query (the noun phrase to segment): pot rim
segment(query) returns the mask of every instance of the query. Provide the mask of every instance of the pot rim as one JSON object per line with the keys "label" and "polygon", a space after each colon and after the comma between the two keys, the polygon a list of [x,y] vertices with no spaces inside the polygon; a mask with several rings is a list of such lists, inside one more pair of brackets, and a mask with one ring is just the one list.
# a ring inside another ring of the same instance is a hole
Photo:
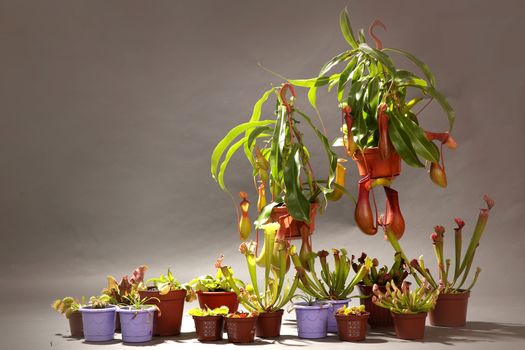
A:
{"label": "pot rim", "polygon": [[117,310],[118,313],[130,314],[133,313],[150,313],[155,311],[156,309],[154,305],[144,305],[148,307],[144,308],[138,309],[133,309],[129,306],[118,307]]}
{"label": "pot rim", "polygon": [[468,299],[470,296],[470,291],[468,290],[459,290],[458,289],[459,293],[447,293],[441,294],[441,292],[438,296],[438,299]]}
{"label": "pot rim", "polygon": [[407,318],[405,319],[412,318],[416,319],[419,318],[426,318],[428,313],[429,312],[422,312],[413,314],[405,313],[396,313],[392,311],[391,312],[391,313],[394,318],[398,317],[399,318]]}
{"label": "pot rim", "polygon": [[258,316],[254,316],[250,317],[242,318],[224,317],[225,320],[228,320],[229,323],[231,321],[236,322],[243,322],[256,321],[258,318]]}
{"label": "pot rim", "polygon": [[328,303],[321,303],[317,301],[316,300],[315,304],[309,305],[305,302],[301,302],[293,303],[294,307],[294,309],[309,310],[314,310],[329,309],[333,306]]}
{"label": "pot rim", "polygon": [[370,312],[366,311],[360,315],[351,314],[349,315],[343,315],[335,313],[335,317],[341,319],[348,319],[361,320],[369,317],[370,316]]}
{"label": "pot rim", "polygon": [[192,317],[195,321],[195,319],[204,320],[217,320],[217,321],[225,317],[221,315],[214,315],[202,316],[198,316],[192,315]]}
{"label": "pot rim", "polygon": [[220,295],[232,295],[230,294],[238,295],[233,291],[197,291],[196,294],[205,295],[215,296]]}
{"label": "pot rim", "polygon": [[115,305],[109,305],[108,307],[102,308],[93,308],[90,306],[81,306],[78,311],[82,313],[82,312],[91,313],[101,313],[115,311],[119,308]]}

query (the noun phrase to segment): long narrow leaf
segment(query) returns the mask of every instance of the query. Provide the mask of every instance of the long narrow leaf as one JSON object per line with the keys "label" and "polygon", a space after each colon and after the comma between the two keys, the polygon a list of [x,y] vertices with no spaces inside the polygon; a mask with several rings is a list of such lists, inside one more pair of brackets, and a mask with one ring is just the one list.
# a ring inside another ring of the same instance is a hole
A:
{"label": "long narrow leaf", "polygon": [[350,45],[350,46],[355,49],[359,46],[355,38],[351,25],[348,12],[346,8],[340,13],[340,28],[343,35],[345,39]]}
{"label": "long narrow leaf", "polygon": [[411,61],[420,68],[420,69],[424,74],[432,86],[435,86],[435,78],[429,67],[423,62],[419,59],[410,53],[400,49],[390,48],[384,48],[383,51],[389,51],[397,53],[404,56]]}

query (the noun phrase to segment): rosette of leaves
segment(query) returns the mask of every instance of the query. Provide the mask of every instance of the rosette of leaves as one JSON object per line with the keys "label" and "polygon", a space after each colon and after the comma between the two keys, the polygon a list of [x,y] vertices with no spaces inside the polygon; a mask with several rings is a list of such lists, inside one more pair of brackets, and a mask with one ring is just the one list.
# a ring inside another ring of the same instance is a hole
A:
{"label": "rosette of leaves", "polygon": [[83,297],[79,300],[72,297],[65,297],[62,299],[57,299],[52,303],[52,307],[55,311],[59,312],[69,319],[69,318],[74,312],[78,311],[81,306],[85,305],[85,297]]}
{"label": "rosette of leaves", "polygon": [[201,317],[210,316],[224,316],[228,315],[229,310],[227,306],[220,306],[222,307],[212,309],[208,308],[204,309],[198,308],[198,307],[190,309],[188,313],[191,316]]}
{"label": "rosette of leaves", "polygon": [[[297,271],[297,277],[299,281],[298,288],[318,300],[344,300],[348,298],[357,284],[362,281],[363,277],[367,275],[372,265],[371,259],[367,257],[357,273],[350,279],[350,273],[352,270],[351,261],[348,257],[346,249],[332,249],[333,263],[332,269],[327,259],[329,253],[323,250],[316,253],[312,252],[304,260],[297,254],[294,246],[292,246],[290,254],[293,263]],[[317,273],[316,262],[318,258],[321,268],[320,273]]]}
{"label": "rosette of leaves", "polygon": [[[146,281],[146,285],[151,284],[152,284],[154,289],[158,290],[160,295],[166,295],[171,291],[175,291],[183,289],[187,290],[186,301],[191,301],[195,299],[195,295],[191,287],[187,284],[183,284],[178,281],[173,275],[169,268],[166,275],[162,274],[159,277],[151,278]],[[138,287],[141,289],[148,289],[144,284]]]}
{"label": "rosette of leaves", "polygon": [[378,285],[373,285],[373,294],[372,301],[379,306],[388,309],[392,312],[399,314],[414,314],[428,312],[434,309],[440,290],[432,288],[428,282],[423,279],[422,284],[410,292],[410,283],[404,280],[400,288],[391,282],[387,282],[386,287],[386,293],[381,292]]}
{"label": "rosette of leaves", "polygon": [[108,274],[107,279],[108,287],[102,290],[102,294],[110,295],[110,303],[116,305],[121,305],[125,303],[130,295],[139,288],[139,285],[143,283],[145,271],[149,268],[145,265],[141,265],[135,269],[133,273],[131,278],[128,278],[128,275],[123,276],[119,282],[112,276]]}
{"label": "rosette of leaves", "polygon": [[[405,262],[400,253],[396,253],[394,256],[394,262],[390,268],[385,265],[379,268],[379,262],[376,258],[372,259],[372,265],[369,270],[369,273],[363,277],[362,283],[367,286],[372,286],[376,284],[380,286],[385,286],[387,282],[391,281],[398,286],[403,282],[408,275],[410,270],[406,265]],[[363,252],[360,257],[356,259],[353,255],[351,260],[354,272],[358,273],[361,268],[365,263],[367,258],[367,254]]]}
{"label": "rosette of leaves", "polygon": [[[196,278],[192,280],[188,283],[195,291],[199,292],[228,292],[233,291],[228,281],[224,276],[221,269],[219,267],[215,276],[209,275],[204,275]],[[234,278],[235,283],[240,287],[244,287],[244,282],[238,279]],[[229,268],[229,274],[233,276],[233,269]]]}

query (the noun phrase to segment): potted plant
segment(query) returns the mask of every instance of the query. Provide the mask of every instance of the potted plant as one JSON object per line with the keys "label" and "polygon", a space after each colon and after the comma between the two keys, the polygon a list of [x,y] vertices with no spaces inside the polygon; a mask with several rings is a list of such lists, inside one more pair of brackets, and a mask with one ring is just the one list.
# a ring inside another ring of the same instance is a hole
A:
{"label": "potted plant", "polygon": [[357,341],[362,341],[366,339],[367,326],[367,322],[370,312],[365,311],[365,305],[348,307],[345,305],[337,310],[335,316],[337,321],[338,335],[341,340],[354,342]]}
{"label": "potted plant", "polygon": [[134,291],[128,295],[123,297],[125,302],[121,304],[117,310],[118,314],[120,314],[120,321],[122,329],[122,340],[127,343],[138,343],[150,341],[152,338],[154,317],[155,311],[158,311],[158,306],[147,304],[156,298],[141,298],[137,291]]}
{"label": "potted plant", "polygon": [[[370,314],[368,318],[368,322],[372,328],[385,327],[393,326],[393,319],[389,310],[376,306],[372,301],[372,288],[374,284],[378,285],[381,292],[386,293],[386,283],[391,282],[399,287],[408,274],[406,265],[400,253],[394,254],[394,262],[390,268],[385,265],[378,269],[379,262],[376,258],[372,259],[373,264],[367,275],[364,276],[362,282],[358,283],[357,287],[361,296],[360,302]],[[367,255],[363,252],[356,262],[352,255],[352,268],[357,273],[365,262]]]}
{"label": "potted plant", "polygon": [[[128,279],[128,275],[124,275],[119,283],[112,275],[107,275],[107,287],[101,293],[110,296],[109,303],[113,305],[124,305],[131,299],[127,298],[138,289],[139,284],[143,282],[145,272],[149,267],[145,265],[141,265],[134,270],[131,278]],[[116,315],[116,325],[115,332],[121,332],[120,315],[118,312]]]}
{"label": "potted plant", "polygon": [[[239,302],[237,298],[237,295],[230,286],[228,281],[224,276],[220,267],[224,257],[222,254],[216,261],[215,266],[217,269],[215,276],[209,275],[203,275],[192,280],[188,283],[196,293],[200,308],[204,310],[220,308],[222,306],[226,306],[230,312],[236,312],[238,308]],[[234,278],[234,280],[238,287],[242,288],[245,286],[242,281]],[[233,270],[230,268],[229,274],[233,276]]]}
{"label": "potted plant", "polygon": [[[336,200],[335,183],[336,177],[337,157],[331,148],[327,138],[323,132],[317,128],[309,117],[295,106],[296,95],[293,86],[287,83],[278,88],[272,88],[264,93],[262,97],[255,104],[251,118],[230,130],[214,149],[211,159],[211,174],[224,192],[230,193],[224,182],[224,175],[230,159],[237,150],[242,149],[251,166],[255,189],[258,194],[258,217],[255,223],[257,228],[269,221],[280,223],[278,238],[304,238],[313,232],[316,211],[320,204],[329,199]],[[308,126],[320,142],[327,156],[328,166],[326,178],[316,178],[310,161],[310,154],[300,129],[303,125]],[[246,192],[241,192],[241,210],[238,216],[240,239],[246,241],[251,233],[251,224],[248,213],[249,205]],[[261,119],[263,105],[273,95],[276,101],[273,115],[267,119]],[[267,202],[266,195],[268,189],[270,193],[271,201]],[[300,231],[304,225],[306,233],[302,235]],[[289,91],[291,98],[285,96]],[[339,185],[338,190],[343,189]]]}
{"label": "potted plant", "polygon": [[469,285],[465,285],[472,266],[475,254],[486,225],[489,215],[491,209],[494,205],[494,201],[487,196],[483,196],[488,208],[481,209],[478,218],[474,231],[467,249],[462,257],[462,230],[465,224],[463,220],[459,218],[454,219],[457,225],[455,229],[455,250],[453,270],[451,270],[451,258],[444,259],[444,234],[445,230],[443,226],[436,226],[433,233],[431,235],[438,267],[438,278],[434,278],[420,256],[419,260],[412,260],[411,265],[420,275],[428,280],[432,288],[437,289],[442,288],[435,309],[430,312],[429,317],[431,325],[449,327],[460,327],[465,326],[466,322],[468,302],[470,292],[476,283],[481,270],[478,266],[477,268],[474,277]]}
{"label": "potted plant", "polygon": [[193,294],[187,292],[192,289],[185,285],[181,284],[173,275],[169,268],[167,274],[154,278],[149,279],[146,284],[142,283],[139,286],[139,293],[141,298],[148,298],[155,301],[152,303],[157,306],[159,311],[155,313],[153,335],[168,336],[179,335],[181,326],[185,299],[189,301],[193,298]]}
{"label": "potted plant", "polygon": [[92,296],[89,301],[89,304],[80,306],[79,310],[82,316],[84,336],[86,341],[97,342],[113,340],[115,331],[116,306],[109,303],[110,297],[107,295],[102,295],[98,297]]}
{"label": "potted plant", "polygon": [[302,294],[297,296],[297,298],[304,300],[299,302],[294,302],[293,309],[295,310],[296,316],[297,329],[299,338],[312,339],[325,338],[327,335],[327,319],[332,308],[330,304],[323,301],[317,301],[312,296]]}
{"label": "potted plant", "polygon": [[410,283],[404,280],[400,289],[393,283],[388,282],[386,286],[386,293],[381,292],[378,285],[374,285],[373,289],[374,295],[372,300],[376,305],[390,310],[394,319],[394,326],[397,337],[401,339],[411,340],[424,339],[425,324],[427,313],[434,308],[436,302],[440,291],[436,289],[431,288],[427,281],[423,280],[421,285],[412,291],[409,290]]}
{"label": "potted plant", "polygon": [[236,313],[231,313],[226,316],[225,315],[226,329],[228,337],[228,341],[232,343],[253,343],[256,331],[256,322],[258,318],[258,314],[255,312],[234,312]]}
{"label": "potted plant", "polygon": [[72,297],[67,297],[55,300],[52,305],[52,308],[62,314],[68,319],[70,328],[71,337],[75,337],[79,338],[83,337],[83,330],[82,317],[79,311],[80,307],[85,304],[85,298],[83,297],[80,301]]}
{"label": "potted plant", "polygon": [[[456,148],[456,143],[450,135],[455,118],[454,111],[444,96],[436,87],[435,78],[427,65],[410,53],[394,48],[385,48],[374,32],[377,26],[385,27],[379,20],[374,21],[370,27],[369,32],[375,43],[375,47],[370,46],[366,41],[363,29],[356,38],[351,26],[348,13],[345,8],[340,15],[340,25],[343,36],[349,45],[347,49],[329,60],[321,69],[317,77],[308,79],[288,80],[293,85],[309,88],[308,96],[311,104],[317,111],[316,98],[316,90],[324,85],[336,92],[341,111],[342,129],[343,136],[336,140],[334,145],[344,147],[348,156],[355,160],[359,173],[362,177],[358,185],[359,195],[354,215],[358,227],[366,234],[375,234],[378,228],[369,203],[369,193],[374,186],[384,185],[387,197],[387,207],[393,212],[387,219],[387,225],[391,226],[396,236],[400,239],[404,231],[404,221],[399,207],[397,193],[390,188],[391,181],[401,172],[401,160],[409,166],[424,168],[426,162],[430,165],[429,170],[431,181],[442,187],[446,187],[447,182],[443,158],[442,144],[452,149]],[[432,100],[437,101],[448,120],[448,130],[441,133],[428,132],[420,124],[421,114]],[[395,66],[391,54],[400,55],[407,59],[422,72],[422,76]],[[438,141],[438,146],[432,141]]]}
{"label": "potted plant", "polygon": [[[283,312],[283,307],[290,301],[296,290],[298,281],[296,276],[291,285],[286,281],[287,264],[289,267],[289,243],[285,240],[275,239],[279,228],[279,223],[269,223],[262,226],[264,233],[264,245],[260,255],[256,256],[256,243],[252,241],[248,243],[244,242],[240,245],[239,250],[245,257],[252,284],[242,288],[238,287],[227,266],[221,266],[222,273],[228,281],[231,287],[236,293],[241,304],[250,312],[258,313],[256,328],[256,335],[263,338],[271,338],[280,336],[281,323]],[[257,261],[264,263],[264,289],[260,289],[257,274]],[[227,322],[228,333],[230,323]]]}
{"label": "potted plant", "polygon": [[[304,292],[320,301],[324,301],[331,304],[331,311],[327,320],[327,332],[337,332],[337,325],[335,317],[335,311],[344,305],[348,305],[350,295],[357,284],[362,281],[363,277],[367,274],[372,265],[371,258],[366,258],[365,263],[354,276],[350,279],[351,261],[348,257],[346,249],[332,249],[334,264],[333,272],[330,268],[327,258],[329,254],[326,250],[322,250],[317,253],[311,253],[302,258],[297,254],[295,249],[291,249],[291,259],[297,271],[297,277],[299,281],[298,287]],[[317,274],[316,267],[316,258],[318,259],[321,267],[320,275]]]}
{"label": "potted plant", "polygon": [[195,323],[196,332],[198,341],[203,342],[221,340],[223,337],[223,327],[224,321],[223,317],[227,315],[229,310],[227,306],[222,306],[214,309],[206,308],[207,309],[199,308],[194,308],[189,311],[189,315],[192,316]]}

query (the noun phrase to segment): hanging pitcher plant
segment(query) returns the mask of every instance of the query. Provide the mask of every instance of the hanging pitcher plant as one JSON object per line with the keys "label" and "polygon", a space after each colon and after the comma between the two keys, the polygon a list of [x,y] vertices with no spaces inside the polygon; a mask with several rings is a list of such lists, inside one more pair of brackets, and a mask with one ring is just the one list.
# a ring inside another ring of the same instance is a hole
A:
{"label": "hanging pitcher plant", "polygon": [[[252,167],[252,173],[255,190],[258,195],[255,225],[257,229],[269,221],[280,223],[278,238],[287,237],[292,228],[296,230],[295,238],[299,238],[301,227],[305,225],[309,227],[308,236],[313,229],[313,217],[318,207],[325,207],[328,200],[339,200],[344,191],[344,168],[333,151],[325,134],[317,128],[309,117],[295,106],[296,94],[293,86],[287,83],[278,88],[271,88],[256,102],[250,119],[230,130],[214,149],[211,160],[211,174],[224,192],[230,193],[224,182],[225,173],[231,157],[241,148]],[[310,159],[310,154],[304,142],[303,135],[299,128],[303,125],[308,126],[320,142],[325,152],[328,162],[328,167],[321,178],[315,177],[321,173],[314,173]],[[241,200],[239,210],[239,231],[241,240],[247,240],[251,231],[251,223],[249,219],[249,201],[246,192],[240,192]],[[267,119],[263,119],[263,106],[271,96],[275,97],[275,106],[273,115]],[[270,200],[266,200],[268,191]]]}
{"label": "hanging pitcher plant", "polygon": [[[389,187],[394,178],[401,172],[400,160],[413,167],[429,168],[430,179],[440,187],[447,187],[447,182],[442,147],[444,145],[451,149],[456,148],[456,143],[450,134],[454,123],[455,114],[447,99],[436,89],[435,78],[427,65],[410,53],[399,49],[386,48],[374,32],[377,27],[386,28],[382,22],[375,20],[368,29],[376,47],[370,46],[366,41],[363,29],[356,36],[351,27],[348,13],[345,8],[340,15],[340,28],[349,48],[331,59],[322,67],[317,77],[308,79],[288,80],[292,85],[309,88],[308,98],[312,106],[317,110],[316,92],[318,88],[325,86],[330,90],[335,90],[341,111],[342,136],[336,139],[333,146],[343,146],[347,155],[356,161],[361,178],[358,185],[359,197],[355,212],[355,219],[359,228],[366,234],[374,234],[378,231],[377,216],[378,211],[374,197],[375,214],[372,210],[369,196],[375,186],[384,186],[387,198],[385,224],[393,230],[397,238],[401,237],[404,231],[404,221],[399,206],[397,192]],[[431,132],[424,130],[420,123],[423,110],[434,100],[439,104],[448,120],[448,129],[443,132]],[[390,55],[400,55],[413,63],[422,72],[422,76],[396,67]]]}

